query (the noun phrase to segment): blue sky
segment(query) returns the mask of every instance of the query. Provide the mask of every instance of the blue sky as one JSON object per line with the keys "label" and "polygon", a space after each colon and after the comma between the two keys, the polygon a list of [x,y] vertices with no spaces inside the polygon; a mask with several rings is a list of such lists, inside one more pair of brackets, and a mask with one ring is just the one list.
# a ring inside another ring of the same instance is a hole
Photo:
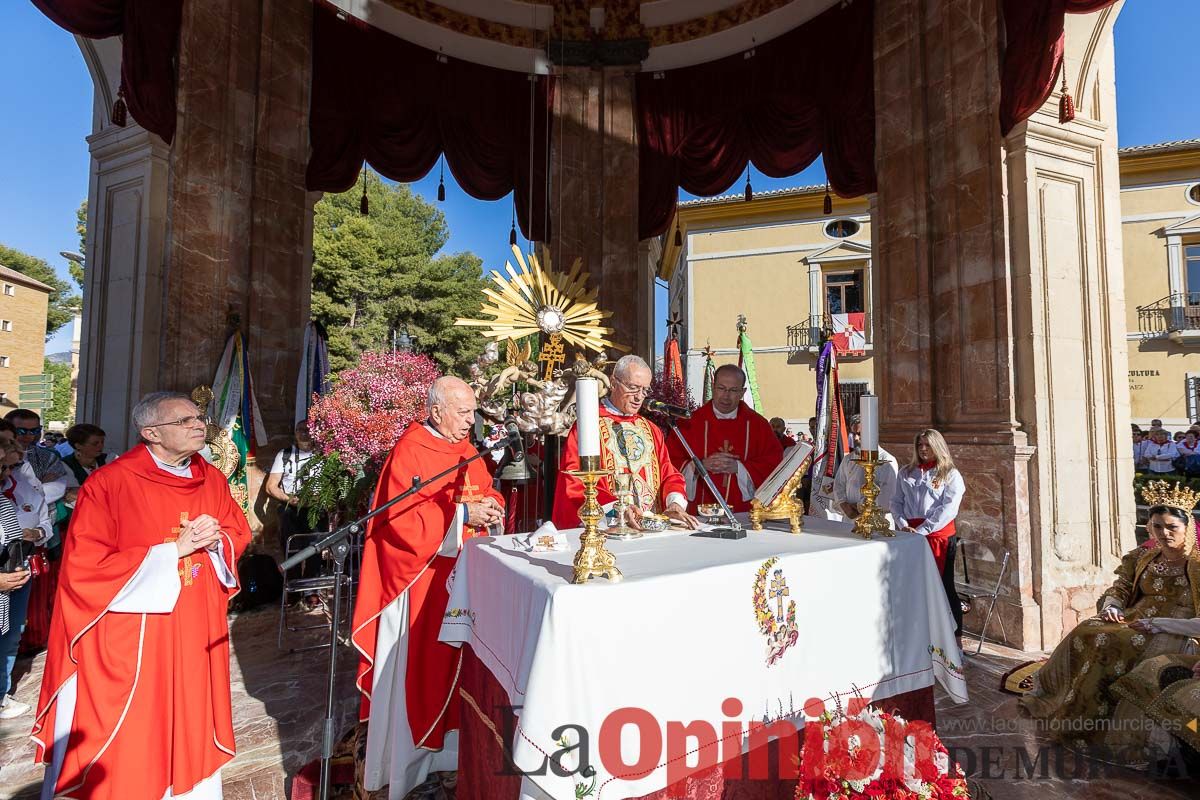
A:
{"label": "blue sky", "polygon": [[[0,48],[0,242],[48,260],[67,279],[66,263],[57,253],[77,248],[74,212],[87,193],[89,160],[85,138],[90,131],[92,96],[90,77],[72,37],[45,19],[28,1],[10,0],[0,5],[0,30],[5,32],[5,47]],[[1195,40],[1200,32],[1200,2],[1176,0],[1128,0],[1116,25],[1116,54],[1119,139],[1122,146],[1200,137],[1200,91],[1193,80]],[[483,258],[487,269],[501,266],[507,255],[512,200],[476,201],[448,182],[446,202],[442,205],[450,226],[449,252],[471,250]],[[756,191],[824,182],[824,172],[819,160],[805,172],[782,181],[754,175]],[[436,169],[412,187],[434,203],[438,178]],[[69,331],[59,334],[47,346],[47,353],[69,349]],[[660,289],[659,308],[665,307],[665,291]],[[741,177],[734,188],[740,192]]]}

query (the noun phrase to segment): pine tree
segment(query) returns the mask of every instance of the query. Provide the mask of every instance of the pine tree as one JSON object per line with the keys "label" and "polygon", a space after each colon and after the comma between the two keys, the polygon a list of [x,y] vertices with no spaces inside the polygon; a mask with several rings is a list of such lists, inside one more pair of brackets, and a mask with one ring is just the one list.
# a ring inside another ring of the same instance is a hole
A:
{"label": "pine tree", "polygon": [[364,349],[388,348],[404,329],[416,340],[416,348],[434,358],[442,370],[462,374],[484,345],[477,332],[452,326],[457,317],[477,314],[483,280],[480,259],[471,253],[438,254],[450,238],[444,215],[404,186],[383,183],[375,173],[368,173],[369,214],[360,214],[361,181],[352,191],[324,196],[315,209],[312,317],[324,325],[329,335],[331,369],[339,370],[353,365]]}

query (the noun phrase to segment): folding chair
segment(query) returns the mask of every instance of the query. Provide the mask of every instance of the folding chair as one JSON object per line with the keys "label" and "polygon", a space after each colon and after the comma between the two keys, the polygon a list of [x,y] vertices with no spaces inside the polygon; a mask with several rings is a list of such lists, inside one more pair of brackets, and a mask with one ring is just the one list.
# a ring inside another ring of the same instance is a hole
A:
{"label": "folding chair", "polygon": [[[981,583],[972,583],[969,573],[967,561],[967,542],[960,539],[958,545],[963,575],[963,581],[955,580],[955,588],[960,597],[972,602],[986,600],[988,604],[983,624],[979,633],[979,641],[975,654],[979,654],[985,641],[987,629],[993,614],[1010,558],[1010,554],[1007,550],[1003,552],[999,570],[994,585],[986,586]],[[992,640],[998,643],[1007,638],[1002,616],[997,617],[1001,628],[1001,640]]]}
{"label": "folding chair", "polygon": [[[314,623],[293,622],[289,613],[289,607],[296,595],[307,595],[318,592],[332,592],[335,586],[334,575],[324,573],[316,577],[294,578],[284,572],[280,603],[280,614],[277,638],[277,648],[293,653],[329,647],[327,640],[321,643],[286,649],[284,643],[285,634],[319,629],[328,630],[331,625],[336,625],[340,628],[342,620],[333,621],[331,613],[331,607],[325,598],[321,599],[325,621]],[[305,534],[296,534],[289,538],[284,547],[285,560],[326,535],[326,531]],[[357,577],[353,572],[348,576],[344,576],[342,584],[343,593],[343,617],[348,627],[352,618],[353,578]]]}

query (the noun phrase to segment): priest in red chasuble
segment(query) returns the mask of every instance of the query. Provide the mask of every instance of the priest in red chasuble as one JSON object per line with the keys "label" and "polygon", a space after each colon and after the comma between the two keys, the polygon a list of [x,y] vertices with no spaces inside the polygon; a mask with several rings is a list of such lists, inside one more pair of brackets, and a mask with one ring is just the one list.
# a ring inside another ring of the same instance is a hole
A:
{"label": "priest in red chasuble", "polygon": [[[504,523],[504,507],[482,458],[426,485],[414,495],[371,520],[365,538],[359,591],[354,611],[352,640],[361,655],[356,685],[363,696],[359,719],[368,723],[364,776],[365,789],[373,791],[389,786],[388,797],[401,800],[432,771],[457,770],[458,718],[457,683],[462,650],[439,642],[439,633],[449,596],[447,584],[465,538],[487,534],[487,527]],[[407,428],[385,462],[374,497],[377,506],[410,489],[415,475],[427,480],[476,454],[469,438],[475,418],[476,400],[472,389],[459,378],[443,377],[433,383],[428,398],[428,419]]]}
{"label": "priest in red chasuble", "polygon": [[[747,511],[757,488],[783,459],[782,446],[770,423],[743,401],[746,382],[745,374],[738,366],[726,364],[718,368],[714,374],[712,400],[702,406],[688,419],[679,421],[680,430],[697,457],[701,459],[714,484],[734,512]],[[684,449],[674,437],[670,441],[672,458],[687,482],[687,494],[693,511],[697,504],[717,502],[699,477]]]}
{"label": "priest in red chasuble", "polygon": [[[626,524],[640,530],[641,513],[662,513],[690,528],[697,528],[697,521],[686,512],[685,481],[670,459],[662,429],[639,414],[651,384],[652,372],[644,360],[634,355],[626,355],[614,365],[610,396],[600,403],[600,454],[602,469],[612,471],[619,481],[629,481],[632,488],[633,504],[627,509]],[[579,467],[578,427],[569,433],[562,453],[554,500],[553,523],[562,530],[581,526],[578,511],[583,502],[583,483],[566,473]],[[604,477],[598,482],[598,502],[607,511],[616,500],[611,479]]]}
{"label": "priest in red chasuble", "polygon": [[185,795],[191,800],[221,798],[221,767],[234,757],[230,691],[228,601],[238,590],[234,564],[251,537],[249,527],[221,472],[196,455],[205,443],[205,416],[185,394],[159,392],[147,396],[133,408],[133,422],[142,442],[117,460],[93,473],[80,492],[67,534],[33,736],[38,759],[48,763],[42,796],[114,800],[157,800]]}

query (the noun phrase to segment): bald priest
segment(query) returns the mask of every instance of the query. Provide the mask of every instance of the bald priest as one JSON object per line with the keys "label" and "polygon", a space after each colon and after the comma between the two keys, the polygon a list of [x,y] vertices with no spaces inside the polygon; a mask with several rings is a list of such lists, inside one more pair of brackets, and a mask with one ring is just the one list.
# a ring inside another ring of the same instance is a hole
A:
{"label": "bald priest", "polygon": [[[354,610],[352,640],[361,656],[356,685],[362,695],[360,720],[368,723],[363,783],[366,790],[375,791],[387,786],[390,800],[402,800],[433,771],[457,770],[458,703],[455,698],[462,650],[439,641],[439,631],[449,598],[448,582],[465,539],[486,534],[489,527],[504,523],[504,508],[483,460],[462,464],[477,453],[469,438],[475,418],[476,398],[469,385],[449,375],[434,382],[427,397],[428,420],[408,426],[383,466],[373,501],[377,507],[409,489],[416,475],[428,480],[417,493],[370,520],[365,538],[359,590]],[[461,468],[434,482],[429,479],[458,463]]]}

